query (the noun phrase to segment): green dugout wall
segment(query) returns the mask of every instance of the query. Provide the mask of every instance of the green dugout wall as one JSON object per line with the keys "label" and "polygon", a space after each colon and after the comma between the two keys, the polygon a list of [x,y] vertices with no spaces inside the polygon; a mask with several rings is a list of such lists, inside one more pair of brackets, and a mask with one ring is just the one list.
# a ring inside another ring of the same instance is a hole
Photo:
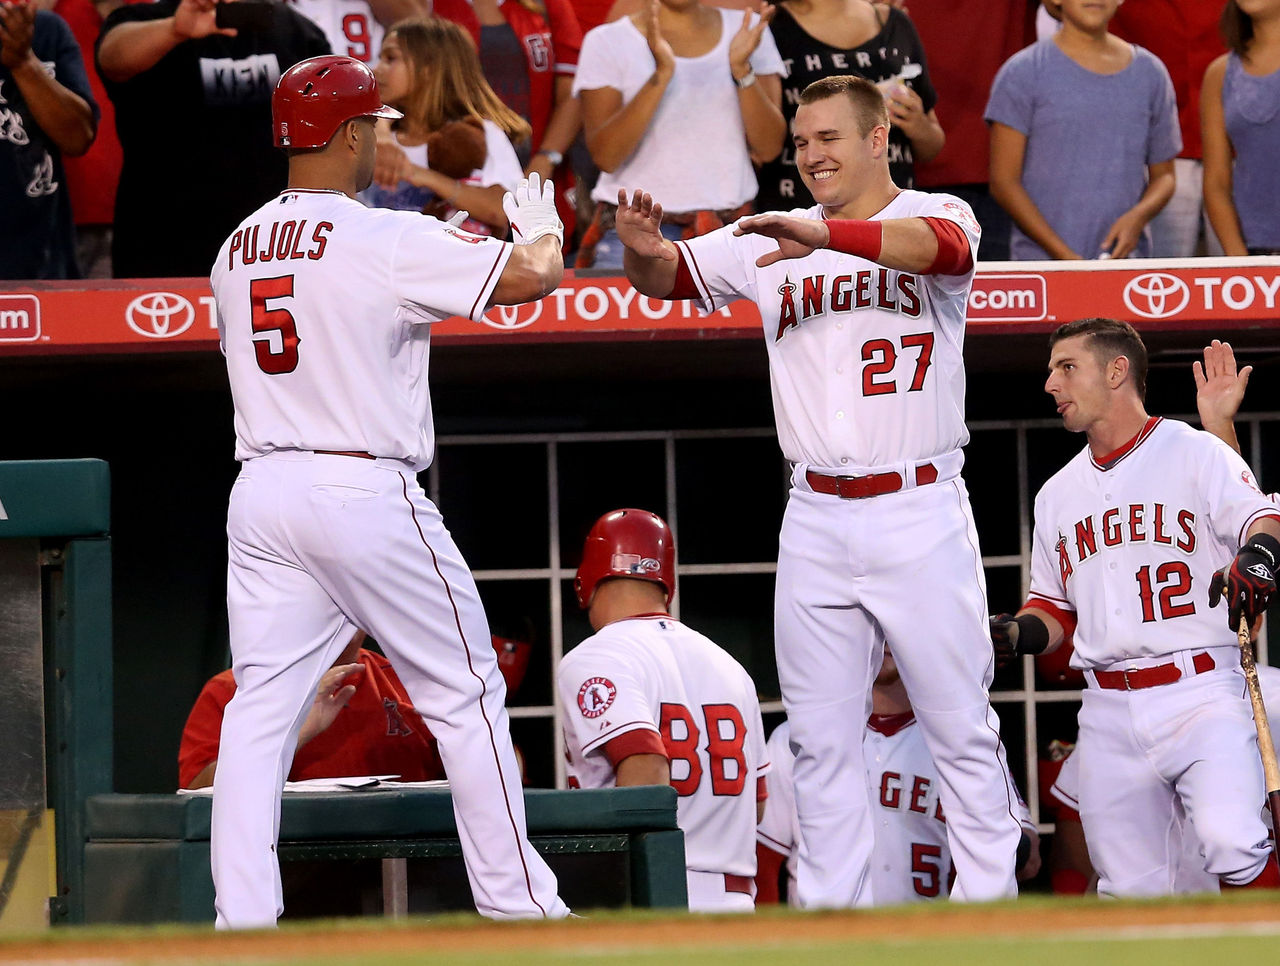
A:
{"label": "green dugout wall", "polygon": [[86,460],[0,462],[0,667],[0,730],[8,747],[0,759],[0,819],[4,824],[5,873],[0,882],[0,917],[21,895],[20,879],[41,873],[30,868],[50,839],[46,809],[52,809],[56,858],[56,883],[49,907],[50,921],[80,922],[84,914],[85,799],[111,789],[113,772],[110,499],[110,473],[105,461]]}

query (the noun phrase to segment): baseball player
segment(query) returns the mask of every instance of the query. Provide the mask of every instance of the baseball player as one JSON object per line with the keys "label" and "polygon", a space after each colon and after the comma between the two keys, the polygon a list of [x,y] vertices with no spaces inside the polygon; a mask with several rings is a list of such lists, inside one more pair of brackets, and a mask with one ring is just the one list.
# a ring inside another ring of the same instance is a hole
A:
{"label": "baseball player", "polygon": [[[1172,892],[1182,894],[1220,891],[1220,879],[1205,870],[1205,848],[1187,819],[1185,812],[1175,804],[1175,809],[1181,816],[1180,825],[1170,834],[1173,841],[1182,843],[1180,849],[1174,848],[1177,857],[1174,865]],[[1066,809],[1059,808],[1058,821],[1060,826],[1065,820],[1079,822],[1079,769],[1082,756],[1081,744],[1077,743],[1075,750],[1068,756],[1049,791]],[[1267,714],[1273,735],[1280,733],[1280,668],[1258,665],[1259,680],[1267,705]],[[1270,828],[1270,820],[1265,803],[1262,807],[1262,820],[1265,827]]]}
{"label": "baseball player", "polygon": [[[863,738],[866,776],[872,800],[874,835],[871,876],[877,905],[901,904],[948,895],[952,866],[945,819],[939,799],[938,775],[912,711],[911,704],[890,650],[885,648],[884,662],[873,686],[873,710]],[[790,747],[790,726],[785,720],[771,734],[766,747],[771,764],[770,793],[763,818],[757,828],[757,902],[778,901],[778,872],[786,865],[789,904],[796,905],[795,874],[799,828],[792,789],[794,757]],[[1027,843],[1019,853],[1018,879],[1033,879],[1040,867],[1039,838],[1035,823],[1015,786],[1020,821]]]}
{"label": "baseball player", "polygon": [[364,208],[353,196],[370,182],[374,159],[374,118],[400,116],[382,103],[372,71],[354,59],[331,55],[303,61],[282,74],[272,102],[275,143],[289,149],[289,187],[243,222],[222,245],[211,278],[235,411],[236,457],[244,463],[228,503],[228,612],[236,693],[226,708],[214,789],[211,851],[219,927],[272,926],[282,909],[276,848],[281,787],[317,683],[359,627],[376,637],[437,741],[451,785],[461,844],[477,909],[490,917],[561,917],[568,914],[551,871],[527,841],[522,792],[504,704],[505,690],[474,579],[415,475],[430,463],[434,443],[427,375],[430,323],[456,314],[478,320],[491,304],[516,304],[546,295],[562,279],[561,228],[552,197],[534,177],[521,184],[505,205],[521,245],[475,236],[418,213]]}
{"label": "baseball player", "polygon": [[[1214,436],[1145,412],[1146,352],[1140,337],[1128,323],[1090,318],[1062,326],[1053,334],[1047,386],[1068,431],[1085,432],[1087,447],[1043,486],[1036,498],[1030,594],[1019,615],[992,617],[991,638],[1002,657],[1047,652],[1074,631],[1074,665],[1086,672],[1080,717],[1079,810],[1102,895],[1162,895],[1173,890],[1178,848],[1169,835],[1183,809],[1204,847],[1204,868],[1227,885],[1280,885],[1257,804],[1265,798],[1250,704],[1245,696],[1235,629],[1242,615],[1251,621],[1260,615],[1275,584],[1275,562],[1280,553],[1280,517],[1237,454]],[[1229,606],[1213,609],[1224,595]]]}
{"label": "baseball player", "polygon": [[879,89],[861,78],[841,76],[816,81],[802,92],[793,133],[799,171],[819,204],[807,210],[753,216],[689,242],[668,242],[660,234],[661,205],[642,191],[620,195],[617,222],[627,276],[650,298],[692,299],[709,311],[741,296],[755,300],[762,316],[780,448],[795,468],[781,533],[775,597],[775,630],[779,677],[797,754],[794,786],[802,832],[797,878],[801,905],[832,907],[872,904],[870,811],[861,740],[885,639],[892,647],[938,772],[957,878],[953,898],[992,899],[1015,894],[1014,864],[1020,833],[987,690],[995,670],[981,617],[986,592],[976,533],[960,469],[968,436],[964,421],[963,327],[980,230],[967,204],[952,196],[899,189],[890,179],[887,156],[888,118]]}
{"label": "baseball player", "polygon": [[625,508],[601,516],[588,534],[574,588],[595,633],[560,660],[556,684],[564,720],[571,786],[589,788],[668,783],[678,790],[678,825],[684,831],[689,909],[701,912],[751,911],[754,907],[755,828],[763,808],[769,765],[756,689],[746,670],[724,650],[669,615],[668,607],[675,588],[675,550],[670,530],[662,519],[646,511]]}

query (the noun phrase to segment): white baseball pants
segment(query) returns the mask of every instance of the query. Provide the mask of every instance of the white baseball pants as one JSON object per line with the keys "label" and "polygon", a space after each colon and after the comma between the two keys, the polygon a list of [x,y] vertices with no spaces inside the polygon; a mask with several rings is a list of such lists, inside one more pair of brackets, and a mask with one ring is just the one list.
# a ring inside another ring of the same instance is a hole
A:
{"label": "white baseball pants", "polygon": [[396,461],[284,451],[246,462],[233,488],[228,511],[228,606],[236,692],[225,710],[213,800],[212,862],[219,928],[273,926],[283,907],[277,854],[282,785],[290,769],[298,734],[322,674],[334,662],[357,627],[368,631],[383,648],[436,739],[448,775],[466,868],[478,912],[494,918],[566,916],[554,875],[527,841],[523,795],[504,705],[505,689],[477,588],[436,507],[426,498],[409,466]]}
{"label": "white baseball pants", "polygon": [[[1252,714],[1241,669],[1222,665],[1235,657],[1232,647],[1210,648],[1220,669],[1184,678],[1170,684],[1133,691],[1085,689],[1079,719],[1081,744],[1085,751],[1080,760],[1079,810],[1092,863],[1099,875],[1098,894],[1123,897],[1173,894],[1181,854],[1183,811],[1202,843],[1204,870],[1235,886],[1249,882],[1261,872],[1269,856],[1268,831],[1259,814],[1266,795]],[[1162,662],[1166,659],[1129,662],[1135,666]]]}
{"label": "white baseball pants", "polygon": [[982,565],[966,489],[959,477],[862,500],[812,493],[800,465],[796,469],[781,531],[775,602],[775,631],[779,676],[795,751],[795,794],[801,832],[796,879],[801,906],[844,907],[875,903],[870,876],[873,830],[863,753],[863,735],[871,707],[871,685],[879,670],[885,641],[890,645],[941,781],[940,793],[956,875],[952,899],[989,900],[1016,895],[1014,864],[1021,833],[988,690],[994,674]]}

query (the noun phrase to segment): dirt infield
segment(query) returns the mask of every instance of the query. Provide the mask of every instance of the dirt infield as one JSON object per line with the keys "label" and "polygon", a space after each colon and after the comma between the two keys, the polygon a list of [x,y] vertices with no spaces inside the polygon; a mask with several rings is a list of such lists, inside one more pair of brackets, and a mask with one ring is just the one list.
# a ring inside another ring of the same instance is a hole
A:
{"label": "dirt infield", "polygon": [[215,934],[210,930],[169,927],[131,930],[59,928],[43,936],[0,942],[0,961],[83,963],[305,960],[330,958],[358,951],[362,957],[409,955],[446,957],[451,954],[580,951],[584,948],[696,949],[731,944],[737,947],[785,942],[826,943],[897,940],[906,937],[937,939],[1096,936],[1142,930],[1158,935],[1167,928],[1208,927],[1280,930],[1280,900],[1273,893],[1260,899],[1239,897],[1151,903],[1045,900],[977,906],[932,904],[885,911],[805,913],[776,908],[753,916],[707,917],[640,912],[600,914],[591,918],[558,922],[489,923],[472,917],[389,922],[369,919],[292,925],[266,932]]}

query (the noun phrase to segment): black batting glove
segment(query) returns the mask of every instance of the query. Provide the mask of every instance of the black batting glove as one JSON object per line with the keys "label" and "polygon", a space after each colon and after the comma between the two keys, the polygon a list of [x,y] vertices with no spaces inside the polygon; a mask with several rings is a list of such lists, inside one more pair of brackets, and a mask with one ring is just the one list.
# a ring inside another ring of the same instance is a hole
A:
{"label": "black batting glove", "polygon": [[1005,667],[1020,656],[1041,654],[1047,649],[1049,642],[1048,627],[1042,620],[1030,613],[1017,617],[1006,613],[989,616],[990,630],[997,667]]}
{"label": "black batting glove", "polygon": [[1019,634],[1019,628],[1013,615],[1006,613],[990,615],[990,633],[996,660],[996,666],[1002,668],[1014,662],[1019,655],[1017,647],[1017,641]]}
{"label": "black batting glove", "polygon": [[1280,542],[1268,534],[1258,534],[1241,547],[1231,563],[1214,574],[1209,587],[1209,606],[1214,607],[1225,597],[1228,607],[1228,624],[1233,631],[1237,631],[1242,616],[1251,627],[1265,610],[1271,595],[1277,589],[1276,575],[1280,558]]}

